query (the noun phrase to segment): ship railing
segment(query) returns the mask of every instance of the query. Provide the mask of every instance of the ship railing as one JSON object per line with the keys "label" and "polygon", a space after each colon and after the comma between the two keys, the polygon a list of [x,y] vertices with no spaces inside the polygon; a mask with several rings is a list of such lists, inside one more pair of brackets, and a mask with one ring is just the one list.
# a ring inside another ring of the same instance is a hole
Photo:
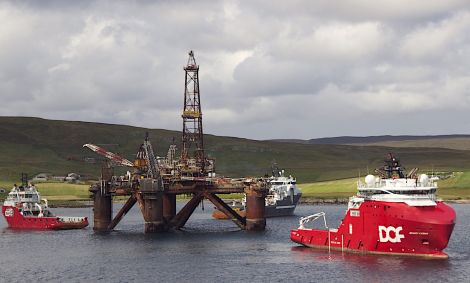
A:
{"label": "ship railing", "polygon": [[425,183],[417,181],[411,181],[414,179],[408,179],[404,182],[399,180],[403,179],[394,179],[398,181],[393,181],[381,180],[370,185],[361,181],[358,181],[357,184],[358,188],[370,188],[391,187],[397,187],[401,188],[412,187],[421,187],[425,188],[427,187],[431,188],[433,187],[437,187],[437,183],[434,181],[429,181]]}
{"label": "ship railing", "polygon": [[300,218],[299,223],[299,228],[297,229],[305,229],[305,224],[309,222],[313,222],[317,220],[319,218],[323,217],[324,224],[326,229],[328,229],[325,214],[324,212],[321,212],[308,216]]}
{"label": "ship railing", "polygon": [[74,217],[60,216],[62,217],[58,217],[58,221],[65,223],[77,223],[81,222],[85,220],[85,217]]}
{"label": "ship railing", "polygon": [[[378,192],[382,192],[386,194],[393,195],[396,201],[397,200],[401,200],[420,199],[429,199],[434,201],[437,199],[435,193],[419,194],[406,194],[394,192],[387,190],[379,188],[368,188],[369,190]],[[359,191],[358,196],[361,197],[370,197],[376,195],[381,193],[374,193],[372,194]]]}
{"label": "ship railing", "polygon": [[[393,194],[393,200],[394,202],[399,201],[419,200],[427,200],[436,201],[437,199],[437,197],[436,196],[431,194],[427,195],[407,195],[397,194]],[[362,196],[367,199],[372,199],[375,197],[377,197],[377,195],[372,195],[368,196]],[[384,197],[382,200],[386,200]]]}
{"label": "ship railing", "polygon": [[358,186],[358,188],[359,192],[364,191],[383,191],[397,194],[397,192],[404,192],[408,194],[410,194],[407,192],[411,192],[418,191],[423,192],[422,195],[425,192],[434,192],[438,189],[437,188],[436,186],[420,186],[416,187],[396,186],[390,187],[392,186]]}

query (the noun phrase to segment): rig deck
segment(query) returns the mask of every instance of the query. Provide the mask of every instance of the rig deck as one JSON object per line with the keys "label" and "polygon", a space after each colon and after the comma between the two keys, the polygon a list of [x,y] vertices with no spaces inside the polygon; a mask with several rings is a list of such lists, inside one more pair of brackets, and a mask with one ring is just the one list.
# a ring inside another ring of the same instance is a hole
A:
{"label": "rig deck", "polygon": [[[171,144],[166,158],[156,158],[147,135],[144,142],[140,147],[133,162],[93,144],[83,145],[108,159],[102,166],[100,182],[91,186],[89,191],[93,193],[94,205],[94,229],[98,231],[108,231],[114,229],[126,213],[137,203],[143,215],[146,233],[166,231],[183,227],[196,208],[203,199],[207,199],[237,224],[240,228],[248,230],[264,230],[266,225],[265,216],[265,199],[267,192],[267,180],[250,178],[234,179],[215,176],[215,160],[206,157],[204,153],[201,106],[200,102],[198,66],[194,57],[194,53],[190,50],[187,64],[184,68],[185,74],[185,90],[184,97],[182,142],[181,155],[176,158],[176,144]],[[221,200],[218,194],[244,193],[246,197],[246,216],[242,217]],[[112,218],[112,200],[113,196],[129,196],[129,198],[117,214]],[[128,172],[126,176],[112,176],[111,166],[123,166],[132,167],[133,172]],[[176,196],[183,194],[193,196],[180,211],[176,213]]]}
{"label": "rig deck", "polygon": [[[203,199],[209,199],[219,210],[223,212],[242,229],[251,230],[264,230],[266,223],[264,215],[265,198],[267,193],[265,182],[261,180],[247,179],[237,180],[218,177],[208,178],[196,178],[183,178],[170,180],[143,178],[137,182],[104,180],[90,188],[94,196],[94,229],[100,231],[108,231],[114,229],[126,213],[138,202],[145,222],[145,233],[168,231],[168,229],[178,229],[183,227],[193,212]],[[218,194],[246,193],[246,217],[242,217],[223,201]],[[117,214],[112,218],[112,196],[130,196]],[[176,213],[176,196],[181,194],[193,196],[180,211]]]}

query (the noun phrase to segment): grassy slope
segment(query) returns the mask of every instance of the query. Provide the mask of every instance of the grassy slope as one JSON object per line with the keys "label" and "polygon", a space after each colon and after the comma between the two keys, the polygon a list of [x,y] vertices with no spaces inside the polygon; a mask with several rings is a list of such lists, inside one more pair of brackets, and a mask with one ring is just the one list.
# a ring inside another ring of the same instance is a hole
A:
{"label": "grassy slope", "polygon": [[455,138],[442,138],[438,139],[418,140],[393,141],[367,143],[361,145],[375,146],[398,147],[411,147],[446,148],[460,150],[470,150],[470,138],[459,137]]}
{"label": "grassy slope", "polygon": [[303,194],[303,197],[312,198],[323,198],[323,199],[340,197],[341,198],[346,198],[353,195],[357,191],[356,186],[357,178],[349,178],[347,179],[310,183],[299,184]]}
{"label": "grassy slope", "polygon": [[[164,156],[173,137],[180,141],[180,133],[166,130],[151,130],[135,127],[93,123],[45,120],[36,118],[0,117],[0,178],[10,180],[18,180],[20,172],[26,172],[31,175],[41,172],[48,172],[60,175],[73,172],[98,176],[100,167],[82,162],[83,157],[97,156],[87,149],[82,148],[83,143],[108,144],[117,144],[120,146],[107,146],[112,151],[118,152],[131,160],[144,138],[146,130],[150,132],[150,138],[157,154]],[[384,154],[392,149],[376,146],[320,145],[312,145],[257,141],[246,139],[205,135],[206,154],[216,159],[216,170],[221,174],[234,177],[263,175],[268,172],[272,160],[274,160],[289,173],[296,176],[299,182],[311,182],[352,177],[357,176],[359,170],[363,171],[381,166]],[[447,149],[413,148],[393,149],[401,157],[403,162],[408,168],[417,167],[429,171],[433,165],[435,170],[456,171],[470,170],[470,151],[459,151]]]}
{"label": "grassy slope", "polygon": [[[35,183],[36,186],[42,197],[46,198],[50,203],[54,204],[61,203],[65,201],[89,200],[89,194],[88,190],[89,186],[84,184],[55,183]],[[9,181],[2,180],[0,183],[0,188],[3,188],[7,189],[7,193],[9,192],[13,185],[13,183]],[[1,194],[0,195],[0,201],[3,201],[7,194]]]}
{"label": "grassy slope", "polygon": [[[349,178],[340,180],[298,184],[305,198],[327,199],[332,198],[346,198],[356,193],[356,188],[357,178]],[[36,185],[42,196],[53,202],[73,200],[89,200],[88,185],[60,183],[38,183]],[[444,199],[470,199],[470,172],[457,172],[453,177],[438,182],[439,189],[438,192],[440,197]],[[4,181],[0,181],[0,187],[5,188],[9,190],[12,186],[11,182]],[[240,198],[243,197],[238,194],[223,197]]]}
{"label": "grassy slope", "polygon": [[[345,198],[351,196],[356,193],[356,188],[357,178],[349,178],[340,180],[321,182],[299,184],[305,197],[320,198]],[[470,172],[456,172],[453,177],[438,182],[438,196],[444,199],[470,199]]]}

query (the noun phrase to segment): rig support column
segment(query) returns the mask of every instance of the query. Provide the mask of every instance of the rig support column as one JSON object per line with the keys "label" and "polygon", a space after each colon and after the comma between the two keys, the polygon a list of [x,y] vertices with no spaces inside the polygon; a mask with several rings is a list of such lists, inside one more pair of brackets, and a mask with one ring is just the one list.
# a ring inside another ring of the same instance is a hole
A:
{"label": "rig support column", "polygon": [[150,179],[142,179],[140,182],[142,196],[144,203],[144,211],[143,215],[145,223],[145,233],[152,233],[166,231],[167,229],[163,215],[163,187],[160,178],[156,180]]}
{"label": "rig support column", "polygon": [[260,185],[251,184],[251,185],[245,188],[246,200],[246,230],[251,231],[260,231],[265,230],[266,223],[265,214],[265,206],[266,188],[258,186]]}
{"label": "rig support column", "polygon": [[94,192],[94,225],[93,229],[96,231],[109,231],[108,227],[111,222],[112,216],[112,197],[109,193],[108,182],[103,180],[98,188]]}
{"label": "rig support column", "polygon": [[113,230],[116,226],[121,220],[123,216],[125,216],[134,205],[137,201],[136,197],[133,195],[130,196],[130,197],[123,206],[120,210],[115,216],[111,222],[108,227],[109,230]]}
{"label": "rig support column", "polygon": [[204,193],[200,191],[196,193],[195,193],[191,199],[186,204],[171,221],[170,224],[172,228],[179,229],[183,227],[196,208],[203,199],[204,197]]}
{"label": "rig support column", "polygon": [[246,229],[246,222],[245,218],[242,217],[221,199],[215,194],[210,193],[206,193],[205,196],[208,199],[221,211],[228,217],[231,218],[234,223],[242,229]]}
{"label": "rig support column", "polygon": [[171,221],[171,220],[176,214],[176,194],[164,194],[163,197],[163,216],[167,222]]}

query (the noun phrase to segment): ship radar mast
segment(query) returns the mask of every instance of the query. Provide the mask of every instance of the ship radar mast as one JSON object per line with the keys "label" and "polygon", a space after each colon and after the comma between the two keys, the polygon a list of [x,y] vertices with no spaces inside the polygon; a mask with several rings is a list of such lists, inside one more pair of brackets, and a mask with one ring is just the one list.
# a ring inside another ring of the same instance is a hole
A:
{"label": "ship radar mast", "polygon": [[400,160],[392,153],[388,153],[387,157],[388,158],[384,160],[384,166],[375,170],[382,178],[405,178],[406,174],[405,173],[405,168],[401,166]]}

